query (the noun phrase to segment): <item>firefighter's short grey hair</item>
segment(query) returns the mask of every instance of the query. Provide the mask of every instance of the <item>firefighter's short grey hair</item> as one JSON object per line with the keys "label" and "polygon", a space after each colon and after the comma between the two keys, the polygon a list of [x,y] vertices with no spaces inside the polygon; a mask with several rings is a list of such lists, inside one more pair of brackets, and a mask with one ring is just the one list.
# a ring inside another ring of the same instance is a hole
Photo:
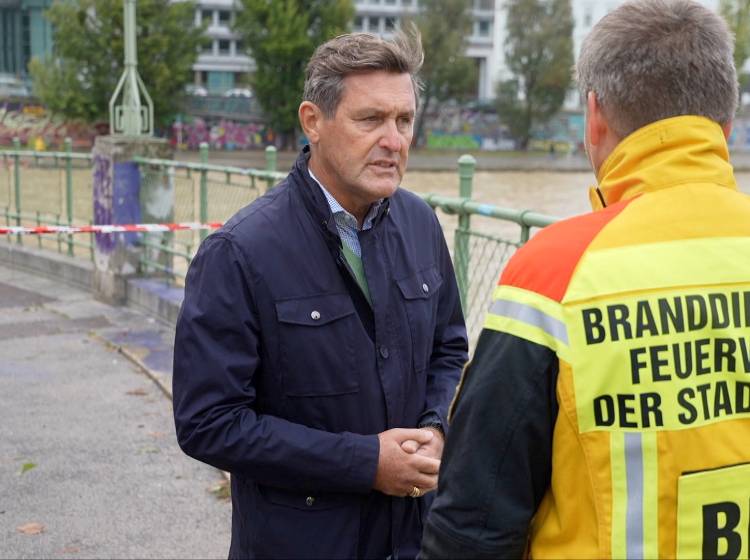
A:
{"label": "firefighter's short grey hair", "polygon": [[734,117],[738,100],[738,83],[733,58],[734,41],[724,18],[692,0],[631,0],[619,6],[599,21],[583,42],[576,70],[578,85],[584,103],[589,91],[594,93],[613,131],[622,138],[642,127],[658,120],[681,115],[697,115],[706,117],[720,124],[726,124]]}

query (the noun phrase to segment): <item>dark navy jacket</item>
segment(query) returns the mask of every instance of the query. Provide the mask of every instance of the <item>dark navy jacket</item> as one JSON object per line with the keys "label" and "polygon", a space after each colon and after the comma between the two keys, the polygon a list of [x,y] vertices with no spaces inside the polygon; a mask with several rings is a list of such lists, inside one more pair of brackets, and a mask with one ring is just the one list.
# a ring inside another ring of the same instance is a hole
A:
{"label": "dark navy jacket", "polygon": [[232,473],[233,524],[230,558],[263,557],[294,558],[413,557],[418,552],[427,500],[388,497],[372,489],[379,455],[378,433],[393,428],[415,428],[424,418],[438,417],[446,427],[447,409],[467,357],[467,340],[453,269],[438,220],[427,204],[401,188],[381,206],[372,229],[358,233],[373,307],[367,303],[342,256],[340,240],[325,197],[306,171],[309,154],[305,150],[284,182],[239,212],[202,244],[187,274],[184,300],[176,331],[174,369],[174,412],[179,444],[188,455]]}

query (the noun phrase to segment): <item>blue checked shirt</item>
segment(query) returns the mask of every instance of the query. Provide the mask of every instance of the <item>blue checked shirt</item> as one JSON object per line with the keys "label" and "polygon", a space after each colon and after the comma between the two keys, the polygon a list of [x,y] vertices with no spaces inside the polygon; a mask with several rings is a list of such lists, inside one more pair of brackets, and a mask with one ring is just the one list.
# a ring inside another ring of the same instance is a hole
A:
{"label": "blue checked shirt", "polygon": [[[312,170],[308,170],[311,177],[318,185],[324,194],[332,213],[339,234],[342,240],[352,252],[361,258],[361,248],[357,233],[359,230],[358,221],[354,216],[343,208],[340,204],[327,190],[312,172]],[[361,230],[363,231],[371,229],[373,220],[376,216],[383,199],[381,199],[372,204],[364,220]]]}

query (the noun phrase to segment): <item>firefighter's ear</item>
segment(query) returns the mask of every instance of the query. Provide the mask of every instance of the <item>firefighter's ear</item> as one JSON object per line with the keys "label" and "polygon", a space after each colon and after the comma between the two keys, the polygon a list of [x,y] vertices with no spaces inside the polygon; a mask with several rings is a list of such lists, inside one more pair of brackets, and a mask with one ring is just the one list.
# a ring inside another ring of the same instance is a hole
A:
{"label": "firefighter's ear", "polygon": [[731,120],[726,123],[722,125],[721,126],[726,140],[728,141],[731,135],[731,134],[733,127],[733,120],[732,122]]}
{"label": "firefighter's ear", "polygon": [[585,132],[586,136],[584,142],[593,169],[598,177],[600,167],[609,155],[619,143],[621,139],[616,133],[611,124],[610,120],[599,101],[595,92],[589,91],[587,98],[587,106]]}

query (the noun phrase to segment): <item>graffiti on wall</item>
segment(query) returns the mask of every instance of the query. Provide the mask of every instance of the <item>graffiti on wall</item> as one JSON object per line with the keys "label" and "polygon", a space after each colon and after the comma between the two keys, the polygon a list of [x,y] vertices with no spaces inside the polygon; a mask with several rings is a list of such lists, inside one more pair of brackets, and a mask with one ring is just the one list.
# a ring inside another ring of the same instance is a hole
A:
{"label": "graffiti on wall", "polygon": [[514,143],[506,129],[501,123],[496,112],[491,107],[467,107],[451,104],[445,104],[435,109],[429,111],[425,117],[425,146],[430,149],[496,150],[501,149],[509,150],[514,148]]}
{"label": "graffiti on wall", "polygon": [[38,149],[62,149],[66,137],[71,137],[74,149],[90,149],[93,145],[96,135],[108,132],[108,125],[104,124],[95,125],[67,120],[63,117],[52,115],[43,107],[35,103],[27,102],[20,102],[0,101],[0,145],[11,146],[14,137],[18,137],[23,146]]}
{"label": "graffiti on wall", "polygon": [[[465,107],[454,105],[445,105],[435,110],[430,111],[426,117],[425,128],[426,147],[432,149],[454,149],[494,151],[501,150],[515,150],[516,143],[492,106],[474,107]],[[562,113],[543,125],[532,131],[532,140],[529,147],[536,150],[566,152],[578,150],[583,140],[583,115],[578,113]]]}
{"label": "graffiti on wall", "polygon": [[[93,157],[93,199],[94,224],[113,224],[113,190],[112,161],[109,156],[96,152]],[[95,241],[99,255],[110,255],[114,249],[115,243],[115,236],[106,234],[95,233]],[[107,269],[106,263],[97,263],[98,268]]]}
{"label": "graffiti on wall", "polygon": [[[478,150],[494,151],[516,149],[516,144],[492,106],[462,106],[454,104],[443,104],[427,113],[424,129],[424,146],[429,149]],[[23,146],[34,149],[63,149],[65,137],[73,139],[73,148],[79,150],[92,149],[95,136],[110,133],[107,123],[89,124],[65,120],[62,116],[53,115],[35,101],[0,101],[0,146],[10,146],[14,137],[18,137]],[[269,126],[260,122],[246,122],[223,118],[205,118],[188,116],[174,122],[169,132],[170,143],[178,149],[197,150],[202,142],[206,142],[212,150],[236,150],[261,149],[276,142],[277,136]],[[542,151],[575,152],[583,150],[584,114],[575,112],[563,112],[533,131],[530,148]],[[729,142],[730,149],[738,151],[750,151],[750,116],[738,115]]]}
{"label": "graffiti on wall", "polygon": [[170,139],[173,145],[181,149],[197,150],[201,142],[207,142],[212,150],[241,150],[261,148],[274,143],[276,136],[273,131],[267,125],[260,123],[239,122],[226,119],[221,119],[213,123],[201,118],[195,118],[187,122],[176,121],[173,125]]}

